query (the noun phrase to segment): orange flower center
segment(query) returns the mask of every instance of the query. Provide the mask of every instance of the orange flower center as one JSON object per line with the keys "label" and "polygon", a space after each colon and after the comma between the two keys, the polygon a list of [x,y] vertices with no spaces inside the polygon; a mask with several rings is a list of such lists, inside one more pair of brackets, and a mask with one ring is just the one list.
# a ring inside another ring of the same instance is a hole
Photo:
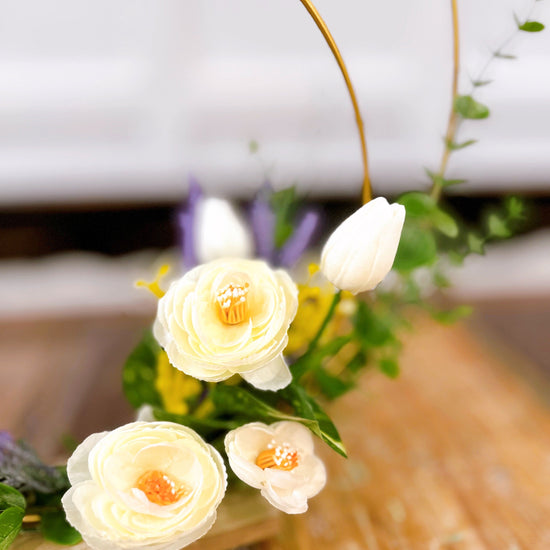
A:
{"label": "orange flower center", "polygon": [[178,486],[175,481],[171,479],[168,475],[161,471],[157,470],[149,470],[140,476],[136,484],[136,488],[142,491],[150,502],[162,506],[172,504],[178,501],[186,492],[185,486],[180,485]]}
{"label": "orange flower center", "polygon": [[247,297],[250,287],[249,283],[239,284],[230,283],[216,292],[215,300],[218,306],[218,313],[222,322],[231,325],[235,325],[240,323],[249,317],[249,307]]}
{"label": "orange flower center", "polygon": [[277,446],[270,446],[259,454],[256,459],[256,465],[263,469],[270,468],[286,471],[290,471],[298,466],[298,452],[287,445],[281,445]]}

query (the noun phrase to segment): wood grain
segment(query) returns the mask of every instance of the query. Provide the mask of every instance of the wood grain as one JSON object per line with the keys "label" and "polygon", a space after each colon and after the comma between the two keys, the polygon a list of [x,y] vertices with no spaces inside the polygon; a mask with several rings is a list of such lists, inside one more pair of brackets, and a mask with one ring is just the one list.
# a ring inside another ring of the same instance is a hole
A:
{"label": "wood grain", "polygon": [[[332,406],[331,411],[351,456],[347,461],[321,445],[317,445],[329,472],[326,490],[310,501],[310,509],[306,515],[282,517],[281,529],[268,517],[266,530],[247,537],[256,527],[241,524],[239,537],[232,539],[225,535],[210,543],[206,537],[196,549],[228,548],[257,541],[272,533],[277,535],[258,546],[265,550],[359,550],[547,550],[550,546],[550,416],[545,383],[533,389],[519,374],[520,359],[500,348],[495,350],[465,326],[441,327],[421,317],[407,340],[402,359],[402,377],[393,382],[376,373],[364,377],[359,388]],[[68,431],[80,438],[93,431],[110,428],[132,418],[119,392],[120,369],[123,359],[138,337],[147,320],[118,317],[9,325],[1,328],[0,417],[2,426],[31,441],[47,459],[60,451],[56,437]],[[227,521],[236,528],[238,515]]]}

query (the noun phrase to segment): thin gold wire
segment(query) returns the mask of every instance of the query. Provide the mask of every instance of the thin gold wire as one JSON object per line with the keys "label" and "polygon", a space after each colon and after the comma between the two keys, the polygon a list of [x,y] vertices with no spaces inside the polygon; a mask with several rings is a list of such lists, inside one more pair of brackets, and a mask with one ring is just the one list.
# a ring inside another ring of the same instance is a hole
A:
{"label": "thin gold wire", "polygon": [[364,126],[356,96],[348,71],[338,48],[326,24],[311,0],[300,0],[314,21],[321,32],[332,52],[337,62],[345,81],[355,114],[356,121],[359,132],[364,173],[363,177],[362,192],[362,199],[363,205],[372,199],[372,190],[369,176],[367,151]]}

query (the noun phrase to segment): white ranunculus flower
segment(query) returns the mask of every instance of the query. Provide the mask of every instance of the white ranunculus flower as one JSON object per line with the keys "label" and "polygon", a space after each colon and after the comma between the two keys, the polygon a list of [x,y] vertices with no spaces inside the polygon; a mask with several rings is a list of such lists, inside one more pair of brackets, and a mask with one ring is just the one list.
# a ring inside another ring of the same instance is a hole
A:
{"label": "white ranunculus flower", "polygon": [[326,481],[326,471],[323,463],[314,453],[314,445],[311,433],[306,427],[296,422],[283,421],[268,425],[256,422],[245,425],[229,432],[225,439],[225,447],[231,468],[240,479],[252,487],[260,489],[262,495],[275,507],[289,514],[304,513],[308,507],[307,500],[320,492]]}
{"label": "white ranunculus flower", "polygon": [[238,374],[251,384],[262,390],[277,390],[289,384],[292,376],[282,354],[288,342],[287,331],[298,309],[297,287],[284,270],[272,270],[263,260],[223,259],[196,267],[172,284],[164,297],[159,300],[157,316],[152,330],[156,339],[165,350],[172,365],[187,374],[201,380],[217,382]]}
{"label": "white ranunculus flower", "polygon": [[242,221],[233,207],[228,201],[217,198],[207,198],[200,200],[197,208],[196,219],[194,228],[196,255],[199,263],[204,263],[225,257],[247,258],[253,255],[253,238],[248,228]]}
{"label": "white ranunculus flower", "polygon": [[214,448],[206,443],[191,429],[171,422],[133,422],[109,432],[93,434],[77,447],[67,464],[68,476],[72,486],[63,497],[62,502],[68,520],[81,534],[85,542],[95,550],[131,550],[145,548],[149,550],[178,550],[203,536],[214,523],[218,506],[226,491],[226,473],[222,458]]}
{"label": "white ranunculus flower", "polygon": [[390,271],[395,258],[405,217],[405,207],[398,204],[389,204],[385,198],[379,197],[364,205],[341,224],[331,235],[323,248],[320,267],[325,276],[339,289],[350,291],[354,294],[374,289]]}

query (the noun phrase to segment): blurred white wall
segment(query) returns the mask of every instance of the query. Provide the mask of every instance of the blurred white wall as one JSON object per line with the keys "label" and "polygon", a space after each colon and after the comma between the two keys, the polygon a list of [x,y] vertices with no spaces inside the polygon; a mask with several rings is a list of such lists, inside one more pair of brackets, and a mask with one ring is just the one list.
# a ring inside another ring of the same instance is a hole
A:
{"label": "blurred white wall", "polygon": [[[276,185],[298,184],[320,195],[357,195],[362,168],[353,114],[342,79],[322,37],[298,0],[47,0],[0,0],[0,205],[12,205],[82,201],[177,199],[185,193],[187,174],[194,173],[210,191],[245,196],[258,187],[267,172]],[[428,0],[381,2],[358,0],[317,0],[316,4],[327,21],[348,64],[364,112],[375,191],[382,194],[420,186],[425,182],[423,167],[438,164],[450,100],[451,62],[451,35],[449,1]],[[535,35],[520,34],[508,48],[519,60],[493,62],[487,76],[496,82],[480,91],[479,98],[492,108],[490,120],[465,124],[460,138],[479,138],[481,143],[456,155],[450,173],[471,179],[470,191],[522,189],[550,191],[550,29]],[[475,75],[497,44],[514,29],[513,11],[523,19],[533,2],[524,0],[459,0],[462,37],[461,90],[469,91],[468,75]],[[550,4],[537,1],[533,17],[550,24]],[[260,143],[260,158],[251,157],[247,145],[252,138]]]}

